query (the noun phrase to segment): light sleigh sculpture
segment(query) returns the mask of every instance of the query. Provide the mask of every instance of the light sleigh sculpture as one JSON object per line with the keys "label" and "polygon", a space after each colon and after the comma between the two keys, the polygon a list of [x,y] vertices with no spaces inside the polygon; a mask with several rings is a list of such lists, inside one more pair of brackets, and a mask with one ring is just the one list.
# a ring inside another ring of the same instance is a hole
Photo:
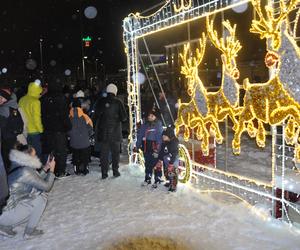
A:
{"label": "light sleigh sculpture", "polygon": [[[182,43],[178,57],[180,77],[184,80],[186,91],[186,99],[178,98],[177,118],[175,122],[175,131],[181,142],[179,150],[180,161],[179,172],[180,181],[200,193],[209,193],[213,192],[229,194],[242,201],[264,219],[277,218],[296,228],[300,226],[300,206],[297,202],[300,195],[300,129],[300,50],[297,41],[297,33],[300,28],[300,0],[258,0],[240,1],[218,0],[205,1],[195,0],[168,0],[155,12],[147,16],[138,13],[130,14],[123,22],[125,49],[128,67],[127,76],[128,100],[130,117],[129,154],[130,163],[142,163],[142,152],[136,153],[134,149],[137,138],[138,123],[142,120],[141,105],[141,88],[138,77],[141,66],[139,51],[139,40],[145,43],[145,37],[176,28],[180,25],[187,24],[203,19],[200,35],[193,45],[189,41]],[[243,153],[244,142],[241,137],[246,133],[249,135],[248,140],[255,141],[258,148],[264,149],[271,143],[270,182],[232,172],[197,161],[195,157],[195,146],[200,145],[202,157],[210,156],[212,147],[218,151],[218,146],[227,141],[234,158]],[[269,78],[266,82],[253,82],[247,77],[242,77],[239,59],[244,50],[242,35],[238,32],[239,22],[224,16],[217,26],[216,15],[245,4],[249,4],[253,12],[253,17],[248,30],[249,35],[257,37],[265,44],[264,64]],[[221,62],[220,85],[217,90],[210,90],[201,70],[205,68],[204,61],[208,52],[208,45],[221,55],[217,58]],[[225,122],[232,135],[230,143],[221,127]],[[259,203],[268,206],[268,213],[263,213],[258,209]],[[288,156],[286,148],[292,149],[293,156]],[[281,141],[281,146],[277,141],[279,137]],[[221,26],[224,34],[219,32]]]}

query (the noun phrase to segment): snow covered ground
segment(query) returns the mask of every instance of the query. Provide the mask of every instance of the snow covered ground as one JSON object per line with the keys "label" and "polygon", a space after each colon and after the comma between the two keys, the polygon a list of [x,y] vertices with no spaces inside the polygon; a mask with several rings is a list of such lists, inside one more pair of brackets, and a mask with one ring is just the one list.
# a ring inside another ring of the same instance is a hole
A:
{"label": "snow covered ground", "polygon": [[148,236],[168,237],[182,244],[188,249],[234,249],[238,250],[255,249],[278,249],[287,250],[300,249],[300,235],[283,224],[276,221],[266,223],[253,214],[241,203],[230,196],[200,194],[195,192],[187,186],[179,185],[178,192],[170,195],[162,185],[157,191],[139,186],[143,179],[143,174],[138,167],[123,164],[121,168],[121,177],[117,179],[100,180],[99,166],[94,162],[90,173],[87,177],[73,176],[55,182],[55,186],[49,196],[49,202],[39,227],[46,232],[41,238],[25,241],[21,237],[23,226],[17,227],[18,236],[12,239],[0,238],[0,250],[25,249],[31,250],[40,249],[46,250],[63,249],[106,249],[116,242],[133,237]]}

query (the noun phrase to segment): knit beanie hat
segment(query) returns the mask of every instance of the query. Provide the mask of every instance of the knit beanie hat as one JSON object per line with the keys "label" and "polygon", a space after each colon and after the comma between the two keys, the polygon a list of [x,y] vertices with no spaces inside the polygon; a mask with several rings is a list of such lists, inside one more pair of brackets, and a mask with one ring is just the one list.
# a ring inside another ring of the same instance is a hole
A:
{"label": "knit beanie hat", "polygon": [[118,90],[118,89],[116,85],[114,84],[109,84],[106,89],[107,94],[108,93],[111,93],[115,95],[116,97]]}
{"label": "knit beanie hat", "polygon": [[0,96],[1,96],[7,100],[10,100],[11,96],[11,94],[12,94],[10,90],[6,88],[0,88]]}
{"label": "knit beanie hat", "polygon": [[84,98],[85,96],[84,92],[81,90],[79,90],[75,95],[74,97],[77,98]]}
{"label": "knit beanie hat", "polygon": [[163,131],[162,135],[163,135],[167,136],[171,139],[175,137],[174,128],[172,127],[168,127]]}

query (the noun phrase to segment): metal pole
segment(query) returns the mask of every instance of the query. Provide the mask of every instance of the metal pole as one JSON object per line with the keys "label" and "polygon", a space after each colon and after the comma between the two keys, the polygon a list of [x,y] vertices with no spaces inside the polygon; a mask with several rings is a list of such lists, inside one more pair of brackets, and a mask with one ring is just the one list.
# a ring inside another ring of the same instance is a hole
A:
{"label": "metal pole", "polygon": [[[152,84],[147,71],[146,70],[144,62],[140,53],[138,52],[140,51],[136,52],[139,54],[139,58],[140,58],[141,64],[144,70],[146,78],[147,78],[151,91],[155,100],[155,102],[158,108],[160,109],[160,106],[154,91]],[[163,115],[161,115],[162,120],[165,126],[166,126],[166,125]]]}
{"label": "metal pole", "polygon": [[148,56],[150,60],[152,66],[157,80],[159,84],[159,86],[163,95],[164,95],[164,99],[166,104],[171,118],[173,123],[174,123],[174,118],[167,100],[166,97],[163,87],[162,87],[160,79],[159,79],[157,71],[154,65],[154,63],[151,56],[148,46],[144,37],[143,36],[143,41],[145,45],[146,51],[147,49]]}
{"label": "metal pole", "polygon": [[40,71],[42,80],[43,82],[43,76],[44,72],[43,65],[43,46],[42,42],[43,44],[43,40],[41,37],[39,42],[40,48]]}
{"label": "metal pole", "polygon": [[157,8],[166,4],[166,1],[163,1],[147,9],[141,13],[142,15],[147,13],[148,12],[152,11],[153,9]]}
{"label": "metal pole", "polygon": [[83,73],[82,71],[83,75],[83,80],[86,80],[85,65],[85,59],[86,58],[82,57],[82,61]]}
{"label": "metal pole", "polygon": [[80,43],[81,49],[82,65],[82,76],[84,81],[86,81],[85,67],[84,56],[85,58],[84,54],[84,50],[82,38],[83,38],[83,32],[82,17],[81,6],[82,8],[81,4],[81,0],[80,3],[80,5],[78,10],[77,11],[79,15],[80,27]]}

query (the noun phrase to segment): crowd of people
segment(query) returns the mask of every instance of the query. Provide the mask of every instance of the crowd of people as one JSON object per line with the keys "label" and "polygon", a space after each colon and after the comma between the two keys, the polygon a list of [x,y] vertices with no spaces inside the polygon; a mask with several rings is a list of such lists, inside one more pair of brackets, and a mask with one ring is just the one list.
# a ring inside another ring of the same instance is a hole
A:
{"label": "crowd of people", "polygon": [[[91,157],[91,146],[94,139],[98,144],[102,180],[109,177],[109,165],[112,164],[112,175],[116,178],[120,176],[119,168],[121,144],[123,138],[122,125],[127,119],[127,113],[123,102],[117,97],[118,89],[116,85],[110,84],[101,92],[96,90],[84,88],[63,88],[60,83],[53,82],[41,87],[41,81],[30,82],[27,91],[23,96],[16,93],[8,87],[0,87],[0,136],[1,140],[0,169],[0,234],[10,237],[15,235],[14,227],[26,223],[24,234],[25,239],[43,234],[42,230],[36,229],[47,205],[47,194],[51,189],[55,179],[60,179],[69,175],[66,170],[68,153],[72,153],[72,162],[75,175],[86,175],[90,172],[88,167]],[[138,135],[135,152],[142,151],[145,159],[145,179],[143,186],[151,184],[154,173],[154,182],[151,188],[156,188],[163,180],[163,173],[167,180],[165,184],[171,192],[176,191],[177,181],[178,149],[178,140],[175,135],[172,125],[176,113],[163,117],[158,109],[157,105],[152,105],[146,112],[145,118],[138,130]],[[162,112],[171,111],[167,103],[160,98],[160,107]],[[164,131],[162,120],[167,127]]]}

